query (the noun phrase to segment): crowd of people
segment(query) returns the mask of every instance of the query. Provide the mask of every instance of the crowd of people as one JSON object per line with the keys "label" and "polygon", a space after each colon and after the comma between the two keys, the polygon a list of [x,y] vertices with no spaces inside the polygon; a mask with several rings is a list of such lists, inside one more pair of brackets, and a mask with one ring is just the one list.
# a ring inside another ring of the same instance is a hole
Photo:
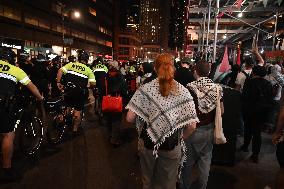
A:
{"label": "crowd of people", "polygon": [[[255,163],[259,163],[259,155],[261,148],[261,133],[265,128],[272,132],[277,128],[273,136],[273,143],[278,143],[282,133],[284,109],[280,113],[282,87],[284,86],[283,67],[283,61],[267,63],[258,52],[257,45],[252,50],[255,58],[249,57],[244,60],[242,65],[231,65],[231,69],[223,79],[218,82],[222,84],[215,83],[210,76],[212,65],[204,60],[195,61],[187,56],[179,62],[175,62],[173,56],[169,54],[159,54],[154,63],[146,62],[139,64],[121,64],[116,61],[106,61],[99,56],[92,64],[88,64],[89,56],[85,50],[78,50],[78,57],[70,56],[66,64],[62,64],[61,57],[57,56],[49,62],[44,55],[39,54],[36,59],[29,60],[29,54],[21,52],[15,64],[15,54],[10,48],[0,48],[0,113],[3,123],[0,127],[0,131],[4,137],[2,143],[3,168],[5,175],[9,178],[14,176],[11,159],[12,158],[14,137],[13,110],[11,100],[17,91],[17,83],[19,82],[23,85],[40,101],[61,95],[63,90],[66,95],[65,102],[68,107],[74,108],[73,121],[73,132],[74,136],[80,135],[80,124],[85,103],[88,99],[90,88],[98,103],[94,110],[98,116],[106,119],[109,130],[109,143],[118,148],[121,144],[119,127],[125,112],[102,112],[103,96],[120,96],[127,111],[126,120],[131,123],[135,123],[138,132],[139,156],[141,166],[143,189],[176,189],[177,182],[180,189],[191,189],[193,167],[197,165],[198,175],[198,189],[206,189],[211,163],[213,146],[217,103],[221,105],[221,114],[225,113],[222,85],[226,85],[240,92],[242,103],[242,117],[244,125],[244,142],[239,150],[249,152],[249,146],[252,140],[252,151],[251,160]],[[276,124],[279,112],[280,112],[278,124]]]}

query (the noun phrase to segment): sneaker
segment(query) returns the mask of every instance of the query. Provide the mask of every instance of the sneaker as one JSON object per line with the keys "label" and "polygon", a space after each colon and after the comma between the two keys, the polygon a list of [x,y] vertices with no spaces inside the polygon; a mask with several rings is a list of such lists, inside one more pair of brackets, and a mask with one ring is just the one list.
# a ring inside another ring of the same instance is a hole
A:
{"label": "sneaker", "polygon": [[252,154],[250,157],[250,159],[253,161],[251,162],[258,163],[259,161],[259,159],[257,154]]}
{"label": "sneaker", "polygon": [[245,152],[249,152],[248,147],[245,147],[243,144],[239,149],[239,151]]}
{"label": "sneaker", "polygon": [[2,171],[0,178],[1,181],[8,182],[16,182],[20,180],[21,178],[21,177],[14,169],[10,168],[3,168]]}

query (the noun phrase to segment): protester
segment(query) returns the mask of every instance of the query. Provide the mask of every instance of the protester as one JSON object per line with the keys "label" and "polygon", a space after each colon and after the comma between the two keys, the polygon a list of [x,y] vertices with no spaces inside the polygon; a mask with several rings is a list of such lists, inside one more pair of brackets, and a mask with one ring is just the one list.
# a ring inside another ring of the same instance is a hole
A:
{"label": "protester", "polygon": [[247,78],[248,79],[249,79],[252,71],[253,65],[254,67],[255,62],[252,57],[249,57],[245,59],[244,69],[240,72],[238,73],[235,84],[235,89],[241,91],[242,91],[244,84]]}
{"label": "protester", "polygon": [[273,107],[271,112],[270,113],[268,123],[266,124],[268,128],[267,127],[268,131],[272,131],[275,125],[278,113],[279,113],[280,107],[280,102],[282,94],[282,88],[284,85],[284,78],[282,74],[281,73],[281,68],[279,65],[275,64],[275,65],[269,67],[268,70],[268,75],[264,78],[266,79],[270,82],[272,86],[273,100]]}
{"label": "protester", "polygon": [[272,143],[277,146],[276,155],[277,159],[281,169],[280,169],[278,173],[277,180],[276,189],[280,189],[283,187],[284,169],[284,142],[283,137],[284,119],[284,108],[282,107],[279,114],[278,118],[277,125],[276,129],[272,136]]}
{"label": "protester", "polygon": [[221,82],[223,84],[228,86],[232,88],[235,88],[236,86],[236,80],[238,75],[240,71],[240,66],[236,64],[234,64],[233,66],[232,64],[231,71],[231,72],[227,74]]}
{"label": "protester", "polygon": [[[109,62],[109,71],[106,78],[107,95],[105,90],[104,93],[106,95],[116,96],[120,95],[124,100],[127,96],[127,85],[123,76],[120,72],[119,70],[119,66],[117,61],[113,61]],[[120,136],[120,126],[122,119],[122,113],[110,112],[109,113],[105,113],[104,116],[106,116],[108,129],[109,129],[110,138],[110,142],[114,147],[118,147],[121,143]]]}
{"label": "protester", "polygon": [[184,128],[183,138],[187,138],[195,128],[196,122],[198,122],[193,100],[187,89],[173,79],[175,70],[173,63],[173,57],[168,54],[162,54],[157,57],[154,67],[157,74],[157,78],[141,86],[136,92],[130,101],[126,108],[129,109],[126,118],[128,122],[132,122],[136,121],[137,128],[139,132],[140,140],[144,141],[144,148],[141,149],[140,159],[142,175],[143,189],[161,188],[166,189],[175,189],[179,167],[181,159],[181,145],[182,129]]}
{"label": "protester", "polygon": [[[216,111],[216,102],[218,98],[218,94],[223,96],[222,88],[218,84],[214,84],[212,80],[208,78],[210,71],[210,64],[204,61],[196,63],[195,72],[195,76],[197,80],[187,85],[187,87],[193,97],[198,118],[200,122],[197,124],[197,128],[190,138],[186,139],[187,153],[187,157],[188,157],[182,172],[182,189],[187,189],[191,188],[191,183],[193,167],[196,163],[197,164],[199,176],[198,183],[198,189],[206,189],[210,169],[212,154],[213,146],[215,113]],[[223,115],[224,110],[223,106],[223,102],[221,100],[221,110]]]}
{"label": "protester", "polygon": [[264,124],[267,120],[267,116],[271,110],[273,101],[272,89],[272,85],[264,78],[266,74],[266,69],[262,66],[255,66],[252,71],[252,78],[247,81],[244,86],[242,96],[243,111],[244,127],[244,143],[241,148],[241,151],[248,152],[248,147],[252,139],[252,150],[253,154],[252,154],[251,158],[253,162],[258,163],[259,158],[258,157],[261,147],[261,132]]}
{"label": "protester", "polygon": [[49,73],[47,61],[46,57],[42,54],[39,54],[36,59],[31,73],[31,79],[38,88],[41,94],[46,98],[48,98],[49,94],[49,83],[48,81],[49,77]]}
{"label": "protester", "polygon": [[185,86],[189,83],[195,80],[193,76],[193,73],[191,72],[191,68],[194,64],[194,62],[188,57],[186,57],[181,60],[180,66],[177,70],[176,72],[175,79],[177,81],[184,86]]}
{"label": "protester", "polygon": [[138,87],[144,83],[145,81],[146,80],[147,80],[152,77],[153,69],[153,64],[151,63],[145,62],[141,65],[142,67],[142,72],[143,70],[142,74],[143,73],[141,77],[140,78],[139,85]]}

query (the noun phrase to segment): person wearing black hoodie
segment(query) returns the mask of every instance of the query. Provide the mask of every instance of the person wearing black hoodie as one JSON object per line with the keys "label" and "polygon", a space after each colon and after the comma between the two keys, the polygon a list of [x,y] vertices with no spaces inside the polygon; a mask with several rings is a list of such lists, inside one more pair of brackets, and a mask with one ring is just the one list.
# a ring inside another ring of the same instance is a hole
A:
{"label": "person wearing black hoodie", "polygon": [[175,80],[181,84],[186,87],[187,84],[195,80],[193,74],[190,69],[190,68],[193,64],[193,62],[189,59],[191,58],[186,57],[184,58],[183,58],[180,65],[181,65],[180,68],[177,69],[175,76]]}
{"label": "person wearing black hoodie", "polygon": [[239,150],[245,151],[243,152],[248,152],[248,147],[252,139],[252,150],[253,154],[252,154],[251,158],[254,163],[258,163],[258,157],[261,147],[261,133],[263,124],[267,121],[268,115],[272,108],[273,100],[272,87],[271,83],[264,78],[266,74],[266,69],[262,66],[255,66],[252,70],[252,78],[246,81],[243,88],[242,97],[243,110],[244,122],[244,143]]}
{"label": "person wearing black hoodie", "polygon": [[46,98],[48,98],[49,92],[49,86],[48,88],[49,83],[48,78],[49,80],[49,72],[46,58],[43,54],[39,54],[36,59],[31,73],[31,79],[38,88],[41,94]]}
{"label": "person wearing black hoodie", "polygon": [[[119,70],[119,66],[117,61],[113,61],[109,62],[109,71],[106,78],[108,95],[105,90],[105,95],[117,96],[120,95],[123,99],[124,102],[127,97],[127,85],[125,80],[123,76],[120,72]],[[122,113],[118,113],[110,112],[111,113],[106,113],[104,114],[106,117],[110,135],[110,142],[114,147],[118,147],[121,143],[119,137],[120,128],[120,124],[122,120]]]}

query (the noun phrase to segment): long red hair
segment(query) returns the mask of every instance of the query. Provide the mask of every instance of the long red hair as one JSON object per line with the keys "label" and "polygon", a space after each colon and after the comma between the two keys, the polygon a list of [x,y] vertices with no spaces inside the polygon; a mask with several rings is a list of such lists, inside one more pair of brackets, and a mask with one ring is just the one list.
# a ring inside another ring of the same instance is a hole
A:
{"label": "long red hair", "polygon": [[173,57],[169,54],[161,54],[157,56],[154,67],[157,74],[157,77],[159,82],[159,86],[161,94],[163,97],[168,96],[171,92],[175,92],[177,87],[175,81],[174,82],[175,69],[173,61]]}

